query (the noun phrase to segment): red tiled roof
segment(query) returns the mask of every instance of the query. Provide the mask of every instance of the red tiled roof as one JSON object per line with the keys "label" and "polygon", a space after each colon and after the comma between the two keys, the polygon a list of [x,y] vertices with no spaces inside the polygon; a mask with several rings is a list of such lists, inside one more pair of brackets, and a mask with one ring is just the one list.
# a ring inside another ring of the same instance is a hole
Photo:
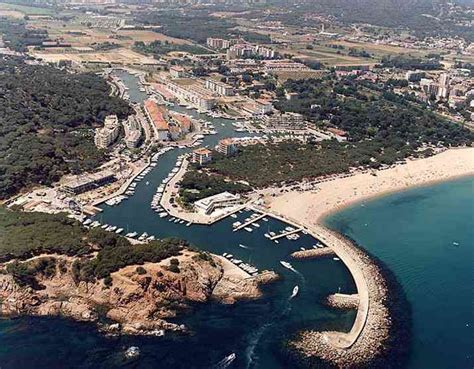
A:
{"label": "red tiled roof", "polygon": [[169,128],[168,122],[166,121],[164,117],[164,113],[167,112],[162,108],[161,108],[152,100],[146,100],[144,104],[145,108],[150,116],[154,124],[158,130],[168,130]]}

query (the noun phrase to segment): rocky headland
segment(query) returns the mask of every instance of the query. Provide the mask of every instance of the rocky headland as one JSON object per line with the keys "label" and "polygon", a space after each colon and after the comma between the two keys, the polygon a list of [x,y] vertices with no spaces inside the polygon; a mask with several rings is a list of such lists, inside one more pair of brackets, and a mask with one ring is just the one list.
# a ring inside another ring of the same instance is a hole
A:
{"label": "rocky headland", "polygon": [[[7,271],[7,265],[15,261],[10,261],[0,265],[0,315],[12,317],[24,315],[41,316],[61,316],[81,321],[99,322],[108,322],[100,326],[108,333],[138,334],[151,335],[162,334],[162,330],[185,331],[186,327],[172,323],[167,320],[187,310],[192,303],[202,303],[215,300],[225,303],[233,303],[238,300],[258,298],[262,295],[258,285],[274,280],[278,276],[272,272],[266,272],[254,278],[249,278],[238,273],[232,263],[225,264],[219,257],[210,254],[184,249],[179,255],[153,263],[145,263],[141,265],[128,265],[110,274],[110,278],[90,281],[78,281],[74,274],[74,263],[79,257],[54,254],[40,255],[20,262],[19,266],[35,267],[39,272],[34,274],[29,284],[19,283],[16,277]],[[37,268],[39,264],[47,267]]]}

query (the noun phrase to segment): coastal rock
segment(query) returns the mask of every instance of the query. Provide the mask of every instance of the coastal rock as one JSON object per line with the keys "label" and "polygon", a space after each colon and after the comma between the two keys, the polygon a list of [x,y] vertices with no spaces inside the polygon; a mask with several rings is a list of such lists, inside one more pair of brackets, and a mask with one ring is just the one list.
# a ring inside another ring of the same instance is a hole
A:
{"label": "coastal rock", "polygon": [[312,249],[297,251],[292,253],[291,256],[292,257],[296,259],[310,259],[319,257],[323,256],[334,255],[334,251],[330,248],[329,247],[326,247],[322,248]]}
{"label": "coastal rock", "polygon": [[227,303],[232,303],[240,299],[251,299],[261,297],[259,286],[263,280],[271,279],[268,274],[264,277],[245,279],[238,268],[231,263],[224,266],[218,257],[202,257],[202,254],[189,250],[185,250],[177,257],[180,269],[173,271],[169,269],[170,259],[165,259],[158,263],[144,263],[139,270],[136,265],[127,266],[111,274],[111,283],[107,287],[102,280],[76,283],[72,270],[72,264],[77,259],[60,255],[48,256],[56,258],[56,265],[61,264],[62,268],[49,276],[38,274],[33,277],[37,288],[19,284],[14,277],[6,272],[5,264],[0,266],[0,315],[7,316],[29,315],[46,316],[64,316],[80,321],[97,321],[101,315],[115,322],[108,328],[103,325],[102,330],[109,334],[142,334],[157,335],[163,330],[186,331],[184,326],[165,321],[189,309],[192,302],[204,303],[212,298]]}

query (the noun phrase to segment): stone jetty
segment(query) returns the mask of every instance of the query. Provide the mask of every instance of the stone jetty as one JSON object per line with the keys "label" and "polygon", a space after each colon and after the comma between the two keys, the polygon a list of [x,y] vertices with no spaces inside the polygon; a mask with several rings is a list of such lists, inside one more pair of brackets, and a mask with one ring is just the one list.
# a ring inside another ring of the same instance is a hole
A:
{"label": "stone jetty", "polygon": [[323,248],[312,249],[297,251],[292,253],[290,257],[297,259],[311,259],[323,256],[334,255],[334,251],[329,247],[325,247]]}

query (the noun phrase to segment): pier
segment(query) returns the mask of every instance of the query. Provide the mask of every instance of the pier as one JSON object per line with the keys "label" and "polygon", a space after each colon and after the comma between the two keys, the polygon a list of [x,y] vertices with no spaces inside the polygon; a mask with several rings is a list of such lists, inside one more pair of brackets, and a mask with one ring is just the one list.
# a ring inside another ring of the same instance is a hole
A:
{"label": "pier", "polygon": [[246,227],[258,221],[267,216],[267,215],[268,214],[264,213],[256,217],[255,217],[247,222],[244,223],[233,229],[234,232]]}
{"label": "pier", "polygon": [[270,240],[275,240],[288,236],[292,234],[298,233],[304,229],[301,227],[298,228],[291,231],[287,231],[283,233],[278,234],[274,236],[270,237]]}

